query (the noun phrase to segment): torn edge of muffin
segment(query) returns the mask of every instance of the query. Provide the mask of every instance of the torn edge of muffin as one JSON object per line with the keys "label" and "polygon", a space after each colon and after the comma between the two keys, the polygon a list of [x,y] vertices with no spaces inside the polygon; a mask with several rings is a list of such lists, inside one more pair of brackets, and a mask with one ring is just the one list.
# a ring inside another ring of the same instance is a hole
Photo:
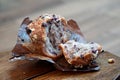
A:
{"label": "torn edge of muffin", "polygon": [[83,68],[85,66],[91,65],[98,56],[99,54],[103,52],[101,45],[98,44],[93,42],[87,43],[80,43],[73,40],[68,40],[70,41],[65,42],[67,43],[61,44],[58,46],[61,48],[62,52],[65,57],[65,58],[69,64],[73,65],[75,68]]}

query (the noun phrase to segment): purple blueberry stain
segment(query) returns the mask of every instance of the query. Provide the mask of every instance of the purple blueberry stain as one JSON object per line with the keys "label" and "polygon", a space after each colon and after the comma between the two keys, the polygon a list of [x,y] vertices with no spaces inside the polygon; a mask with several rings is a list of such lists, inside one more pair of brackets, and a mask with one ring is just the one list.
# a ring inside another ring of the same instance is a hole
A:
{"label": "purple blueberry stain", "polygon": [[52,24],[52,21],[50,20],[47,21],[48,24]]}
{"label": "purple blueberry stain", "polygon": [[24,39],[21,39],[22,42],[24,42]]}
{"label": "purple blueberry stain", "polygon": [[66,48],[67,48],[67,46],[63,46]]}
{"label": "purple blueberry stain", "polygon": [[100,52],[103,53],[105,51],[103,50]]}
{"label": "purple blueberry stain", "polygon": [[94,47],[91,47],[91,49],[94,49]]}
{"label": "purple blueberry stain", "polygon": [[53,51],[52,53],[51,51],[52,54],[57,55],[57,53]]}
{"label": "purple blueberry stain", "polygon": [[56,17],[54,13],[52,16],[55,17]]}
{"label": "purple blueberry stain", "polygon": [[90,42],[90,44],[94,44],[94,42]]}
{"label": "purple blueberry stain", "polygon": [[40,17],[43,19],[46,17],[42,16]]}
{"label": "purple blueberry stain", "polygon": [[42,25],[42,27],[47,27],[47,24],[43,22]]}
{"label": "purple blueberry stain", "polygon": [[26,29],[27,34],[30,34],[32,32],[27,26]]}
{"label": "purple blueberry stain", "polygon": [[62,35],[64,34],[60,33],[60,37],[64,36]]}
{"label": "purple blueberry stain", "polygon": [[96,53],[98,51],[96,50],[92,50],[92,53]]}
{"label": "purple blueberry stain", "polygon": [[80,58],[84,59],[84,57],[81,53]]}
{"label": "purple blueberry stain", "polygon": [[60,23],[60,20],[55,21],[58,23]]}
{"label": "purple blueberry stain", "polygon": [[56,23],[54,23],[56,27],[58,27],[60,26]]}
{"label": "purple blueberry stain", "polygon": [[74,45],[74,48],[76,48],[76,45]]}
{"label": "purple blueberry stain", "polygon": [[55,17],[54,20],[56,21],[58,18]]}

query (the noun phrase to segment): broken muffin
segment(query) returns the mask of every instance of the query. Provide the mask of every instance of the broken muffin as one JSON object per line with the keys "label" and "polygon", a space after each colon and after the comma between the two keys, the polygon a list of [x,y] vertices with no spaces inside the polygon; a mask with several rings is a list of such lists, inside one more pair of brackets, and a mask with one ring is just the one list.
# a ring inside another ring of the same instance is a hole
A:
{"label": "broken muffin", "polygon": [[79,27],[75,21],[71,19],[72,20],[66,20],[65,18],[58,15],[52,14],[43,14],[36,19],[34,20],[30,20],[29,17],[25,18],[22,23],[19,29],[17,38],[17,42],[13,50],[12,51],[12,56],[11,60],[26,59],[34,59],[45,60],[49,61],[53,63],[61,57],[64,57],[67,62],[71,65],[75,66],[77,69],[77,67],[81,68],[88,65],[97,58],[98,54],[101,52],[102,48],[99,44],[91,42],[92,43],[87,43],[87,41],[85,40],[83,35]]}
{"label": "broken muffin", "polygon": [[89,43],[80,43],[73,40],[70,40],[68,41],[64,44],[60,44],[59,47],[61,48],[62,52],[65,57],[65,58],[69,64],[70,64],[76,67],[77,68],[81,68],[85,66],[91,65],[91,64],[97,57],[99,53],[101,53],[102,48],[99,44],[91,42]]}
{"label": "broken muffin", "polygon": [[16,45],[12,51],[13,57],[21,57],[25,56],[27,58],[36,58],[44,60],[49,59],[56,59],[56,58],[61,56],[62,55],[61,51],[58,46],[59,44],[64,43],[69,40],[74,40],[78,42],[86,42],[82,36],[83,36],[79,28],[74,20],[68,20],[68,22],[65,18],[58,15],[45,14],[40,16],[37,19],[33,20],[33,21],[28,18],[25,18],[22,23],[18,32],[17,42]]}

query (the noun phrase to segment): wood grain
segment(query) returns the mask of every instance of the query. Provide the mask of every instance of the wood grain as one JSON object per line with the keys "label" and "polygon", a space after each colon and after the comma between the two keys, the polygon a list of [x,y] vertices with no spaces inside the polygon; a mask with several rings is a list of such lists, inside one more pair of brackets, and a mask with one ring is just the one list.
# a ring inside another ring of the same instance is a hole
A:
{"label": "wood grain", "polygon": [[[73,79],[80,80],[78,79],[89,80],[112,80],[116,75],[120,74],[120,23],[120,0],[62,0],[56,4],[56,2],[54,3],[55,0],[50,0],[51,2],[52,8],[48,5],[43,4],[40,0],[34,0],[34,4],[31,0],[30,4],[28,1],[20,0],[25,4],[20,4],[19,1],[18,9],[16,6],[16,8],[12,10],[8,10],[7,12],[2,12],[0,15],[0,80],[22,80],[26,78],[29,78],[37,74],[38,75],[43,75],[33,79],[33,80],[46,79],[58,79],[58,80],[62,79],[69,80]],[[16,40],[17,32],[23,18],[27,16],[31,18],[35,18],[46,12],[49,13],[55,13],[65,17],[68,19],[72,18],[72,19],[76,20],[82,31],[88,41],[93,41],[97,42],[101,44],[105,50],[112,52],[112,54],[108,52],[106,52],[100,56],[100,60],[101,70],[97,72],[90,72],[86,73],[76,72],[66,72],[56,71],[58,70],[53,71],[53,69],[52,65],[47,63],[34,61],[29,61],[23,60],[25,61],[10,62],[8,61],[9,57],[9,52],[4,52],[2,51],[11,50],[16,42]],[[108,64],[107,61],[108,58],[115,58],[115,63],[113,64]],[[42,4],[46,7],[39,7],[42,6],[38,4]],[[114,54],[118,56],[116,56],[112,55]],[[47,1],[49,0],[44,0]]]}
{"label": "wood grain", "polygon": [[[119,73],[120,75],[120,57],[118,57],[108,52],[105,52],[100,55],[97,60],[97,61],[99,64],[101,68],[101,70],[96,72],[65,72],[59,71],[54,69],[53,65],[47,62],[43,61],[33,60],[35,61],[21,60],[22,61],[9,62],[8,60],[10,56],[9,57],[9,52],[2,52],[4,53],[0,53],[0,80],[17,80],[30,79],[32,78],[34,80],[48,80],[50,79],[55,80],[59,79],[57,80],[80,80],[78,79],[83,80],[111,80],[115,78]],[[115,59],[115,63],[111,64],[108,63],[108,59],[110,58],[114,58]]]}
{"label": "wood grain", "polygon": [[55,69],[53,68],[52,64],[49,63],[45,61],[40,61],[36,60],[32,61],[24,60],[20,61],[10,62],[8,61],[10,56],[9,57],[9,52],[2,52],[4,53],[0,53],[0,80],[20,80],[33,78],[33,77],[44,74]]}
{"label": "wood grain", "polygon": [[[56,70],[40,76],[33,79],[34,80],[113,80],[119,73],[120,75],[120,63],[119,65],[120,61],[120,57],[118,57],[108,52],[103,52],[105,53],[101,54],[97,60],[101,68],[101,70],[96,72],[63,72]],[[115,59],[115,63],[111,64],[108,63],[108,59],[110,58],[114,58]]]}
{"label": "wood grain", "polygon": [[103,46],[104,50],[109,51],[116,55],[120,57],[120,15],[120,0],[69,0],[42,0],[44,1],[38,0],[34,0],[34,4],[32,0],[21,0],[17,2],[18,1],[10,0],[11,1],[7,2],[9,0],[3,0],[1,1],[6,1],[6,3],[9,3],[8,6],[11,5],[16,5],[15,8],[8,9],[8,11],[0,11],[0,52],[6,51],[7,50],[11,50],[16,42],[16,38],[19,27],[23,19],[28,16],[31,19],[35,19],[42,14],[47,13],[53,14],[57,14],[63,16],[67,19],[73,19],[77,22],[81,29],[81,30],[88,41],[94,41],[99,43]]}

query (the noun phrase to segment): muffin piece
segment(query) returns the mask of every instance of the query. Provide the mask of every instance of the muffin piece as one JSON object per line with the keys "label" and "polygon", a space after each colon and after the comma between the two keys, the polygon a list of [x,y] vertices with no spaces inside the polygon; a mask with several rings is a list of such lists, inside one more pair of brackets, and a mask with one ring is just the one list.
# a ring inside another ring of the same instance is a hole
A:
{"label": "muffin piece", "polygon": [[40,60],[56,59],[61,56],[63,55],[61,51],[58,46],[58,45],[62,43],[63,44],[69,40],[74,40],[81,43],[81,42],[84,43],[86,42],[83,37],[83,35],[80,30],[80,29],[77,24],[74,20],[68,20],[68,22],[65,18],[58,15],[52,14],[46,14],[39,16],[37,19],[33,20],[33,21],[28,18],[25,18],[21,25],[20,29],[19,29],[17,41],[16,45],[12,51],[13,57],[21,57],[25,56],[25,57],[30,59],[33,58],[42,59]]}
{"label": "muffin piece", "polygon": [[72,65],[76,68],[82,68],[82,67],[90,65],[97,57],[99,54],[100,52],[101,54],[102,48],[99,44],[91,42],[89,43],[83,43],[75,42],[74,40],[70,40],[70,41],[65,42],[67,43],[61,44],[59,46],[62,50],[62,52],[64,56],[68,63]]}

